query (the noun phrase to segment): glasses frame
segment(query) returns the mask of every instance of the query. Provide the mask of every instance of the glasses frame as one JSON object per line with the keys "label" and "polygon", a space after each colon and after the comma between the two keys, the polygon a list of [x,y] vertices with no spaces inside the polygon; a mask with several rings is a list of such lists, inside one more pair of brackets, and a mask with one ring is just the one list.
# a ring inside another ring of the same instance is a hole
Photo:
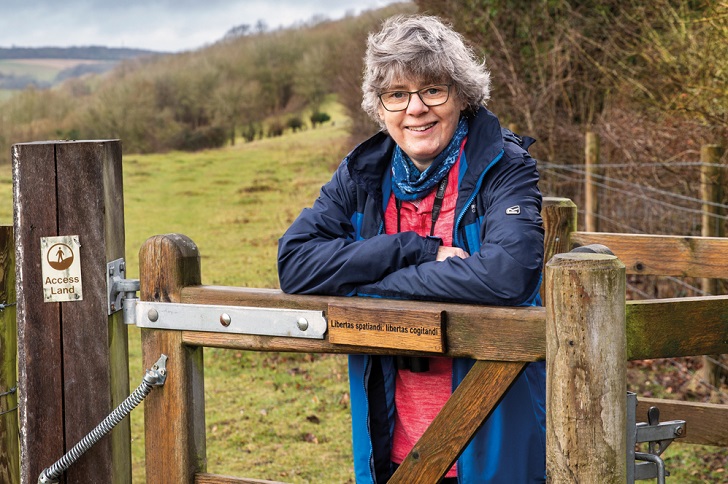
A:
{"label": "glasses frame", "polygon": [[[398,112],[405,111],[409,106],[413,94],[417,94],[423,104],[428,107],[434,107],[442,105],[448,102],[449,98],[450,90],[452,83],[448,84],[445,83],[441,84],[432,84],[415,91],[394,90],[382,92],[378,97],[383,108],[389,112]],[[428,104],[423,98],[421,92],[434,87],[441,87],[443,86],[447,87],[447,95],[444,101],[433,104]],[[382,96],[396,92],[407,93],[408,95],[408,99],[406,105],[400,109],[390,109],[386,106]]]}

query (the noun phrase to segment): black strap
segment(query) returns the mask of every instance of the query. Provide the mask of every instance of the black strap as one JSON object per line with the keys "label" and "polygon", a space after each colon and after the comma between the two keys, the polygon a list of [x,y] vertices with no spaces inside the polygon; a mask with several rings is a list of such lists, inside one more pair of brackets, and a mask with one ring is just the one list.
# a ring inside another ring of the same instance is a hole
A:
{"label": "black strap", "polygon": [[445,193],[447,186],[449,173],[447,173],[441,181],[438,187],[435,197],[432,210],[432,223],[431,227],[430,236],[434,236],[435,225],[439,217],[443,202]]}
{"label": "black strap", "polygon": [[[432,216],[432,220],[430,236],[434,236],[434,232],[435,226],[440,214],[447,186],[449,173],[447,173],[441,181],[438,186],[431,214]],[[401,233],[401,214],[402,200],[395,198],[395,202],[397,211],[397,233]]]}

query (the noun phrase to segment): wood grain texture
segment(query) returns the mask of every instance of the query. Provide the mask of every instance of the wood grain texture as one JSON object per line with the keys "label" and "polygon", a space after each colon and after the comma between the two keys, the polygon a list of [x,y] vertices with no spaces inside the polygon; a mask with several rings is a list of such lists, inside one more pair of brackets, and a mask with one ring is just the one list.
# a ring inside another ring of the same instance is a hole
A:
{"label": "wood grain texture", "polygon": [[[187,347],[182,343],[182,332],[145,329],[141,331],[143,362],[145,368],[151,367],[163,353],[168,356],[166,385],[154,389],[145,400],[146,479],[149,484],[193,484],[196,473],[206,471],[205,423],[203,349]],[[195,245],[189,238],[176,234],[154,236],[145,242],[140,251],[141,301],[179,302],[181,287],[200,284],[199,254]]]}
{"label": "wood grain texture", "polygon": [[[577,216],[578,214],[576,205],[569,198],[544,197],[542,205],[541,215],[543,220],[544,234],[544,258],[543,262],[544,268],[554,254],[568,252],[570,249],[570,238],[572,233],[576,231],[577,227]],[[545,285],[541,284],[540,293],[542,301],[545,299]]]}
{"label": "wood grain texture", "polygon": [[498,403],[525,366],[525,363],[509,362],[478,361],[472,368],[419,440],[388,482],[392,484],[407,484],[412,483],[435,484],[445,475]]}
{"label": "wood grain texture", "polygon": [[633,360],[728,353],[728,295],[708,297],[680,298],[656,300],[630,301],[626,304],[628,359]]}
{"label": "wood grain texture", "polygon": [[343,304],[329,304],[328,309],[328,338],[331,343],[373,347],[403,349],[434,353],[444,353],[444,327],[443,322],[444,310],[395,310],[385,307],[371,308],[358,305],[356,299]]}
{"label": "wood grain texture", "polygon": [[681,420],[686,420],[686,435],[674,441],[676,442],[728,447],[728,406],[715,404],[695,402],[685,402],[681,401],[638,397],[638,403],[636,412],[637,422],[647,422],[647,412],[652,405],[658,407],[660,411],[660,421]]}
{"label": "wood grain texture", "polygon": [[572,246],[578,246],[596,243],[606,245],[626,265],[626,274],[637,274],[671,276],[683,276],[713,278],[728,278],[728,266],[724,257],[728,252],[728,238],[649,235],[606,233],[574,232],[571,237]]}
{"label": "wood grain texture", "polygon": [[547,372],[546,419],[547,479],[553,482],[580,482],[621,483],[626,481],[626,423],[625,390],[626,386],[625,283],[624,267],[616,257],[602,254],[567,254],[556,254],[546,266],[546,309]]}
{"label": "wood grain texture", "polygon": [[[545,358],[544,308],[538,307],[496,307],[415,301],[387,300],[374,300],[370,298],[354,298],[290,295],[277,290],[213,286],[197,286],[182,289],[181,303],[301,309],[327,311],[328,304],[355,304],[372,311],[380,310],[385,306],[397,310],[446,311],[446,355],[453,357],[468,357],[479,359],[510,361],[535,361]],[[250,350],[307,352],[392,354],[391,350],[332,344],[327,338],[323,340],[306,340],[290,338],[238,335],[226,335],[210,333],[185,332],[184,342],[191,345],[227,347]],[[416,354],[416,352],[401,350],[400,354]]]}
{"label": "wood grain texture", "polygon": [[[127,359],[127,335],[119,314],[109,317],[107,313],[107,262],[124,257],[124,224],[121,150],[120,141],[60,142],[55,144],[59,235],[78,235],[81,244],[80,255],[84,297],[82,301],[62,303],[62,319],[65,439],[67,451],[81,440],[129,394],[128,364],[119,364]],[[126,418],[106,437],[102,439],[77,460],[66,472],[66,482],[82,484],[96,480],[119,483],[131,483],[130,422]]]}
{"label": "wood grain texture", "polygon": [[566,252],[570,251],[570,235],[577,230],[577,207],[571,200],[566,198],[544,197],[541,212],[544,228],[544,265],[549,261],[554,254]]}
{"label": "wood grain texture", "polygon": [[21,458],[21,484],[36,483],[41,472],[65,453],[64,444],[61,303],[45,303],[43,296],[43,284],[40,260],[41,255],[40,238],[58,235],[56,193],[55,154],[54,144],[45,143],[30,143],[13,145],[14,235],[15,241],[17,296],[19,409]]}
{"label": "wood grain texture", "polygon": [[[18,404],[16,365],[17,338],[16,331],[16,310],[14,305],[8,305],[16,302],[15,285],[15,265],[13,231],[13,226],[0,226],[0,304],[5,305],[5,309],[0,309],[0,393],[7,393],[0,397],[0,416],[0,470],[0,482],[8,484],[18,484],[20,479],[17,402]],[[10,393],[12,388],[17,388],[14,392]]]}

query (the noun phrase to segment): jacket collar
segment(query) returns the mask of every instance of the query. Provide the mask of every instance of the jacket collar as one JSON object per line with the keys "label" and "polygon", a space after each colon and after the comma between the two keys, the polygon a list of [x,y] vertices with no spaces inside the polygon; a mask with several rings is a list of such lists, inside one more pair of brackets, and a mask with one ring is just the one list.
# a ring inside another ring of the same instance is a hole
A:
{"label": "jacket collar", "polygon": [[[466,190],[475,186],[481,173],[503,150],[503,141],[500,124],[496,116],[482,106],[469,121],[468,139],[465,148],[466,159],[468,164],[467,169],[461,181],[461,189]],[[383,175],[389,168],[393,151],[395,144],[392,138],[383,130],[376,134],[356,147],[346,158],[347,166],[352,180],[369,194],[381,197]]]}

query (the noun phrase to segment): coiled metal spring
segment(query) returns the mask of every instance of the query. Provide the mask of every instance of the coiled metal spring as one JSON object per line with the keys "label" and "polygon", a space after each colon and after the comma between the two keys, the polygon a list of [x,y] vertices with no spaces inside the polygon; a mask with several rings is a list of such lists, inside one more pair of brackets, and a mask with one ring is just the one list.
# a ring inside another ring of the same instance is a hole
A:
{"label": "coiled metal spring", "polygon": [[98,441],[109,432],[135,408],[139,405],[155,386],[163,385],[166,379],[166,355],[162,355],[152,369],[147,371],[139,387],[128,397],[107,417],[95,428],[60,459],[50,467],[41,472],[37,484],[57,484],[62,473],[66,470]]}

